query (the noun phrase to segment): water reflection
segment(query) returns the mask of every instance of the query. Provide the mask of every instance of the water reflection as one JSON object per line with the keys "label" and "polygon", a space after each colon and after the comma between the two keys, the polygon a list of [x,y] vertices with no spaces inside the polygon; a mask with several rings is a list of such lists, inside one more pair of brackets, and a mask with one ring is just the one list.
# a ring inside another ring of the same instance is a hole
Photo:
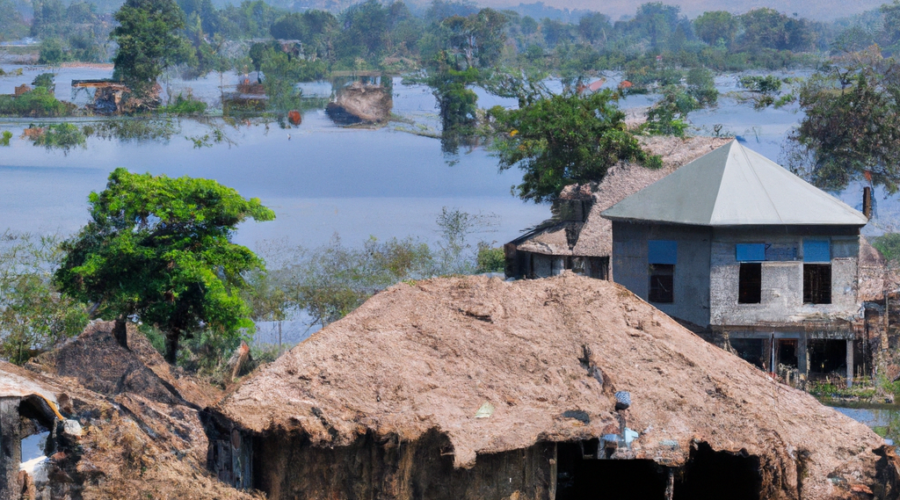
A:
{"label": "water reflection", "polygon": [[874,430],[878,434],[896,443],[900,442],[900,406],[894,405],[882,405],[854,404],[845,406],[832,406],[835,410],[866,425]]}

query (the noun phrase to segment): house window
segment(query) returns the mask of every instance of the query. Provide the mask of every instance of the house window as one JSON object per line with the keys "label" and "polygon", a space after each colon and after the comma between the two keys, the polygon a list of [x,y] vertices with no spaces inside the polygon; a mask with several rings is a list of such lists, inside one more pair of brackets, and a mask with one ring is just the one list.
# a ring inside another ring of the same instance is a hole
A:
{"label": "house window", "polygon": [[674,265],[666,264],[650,264],[650,277],[649,302],[656,303],[674,303]]}
{"label": "house window", "polygon": [[804,278],[803,285],[804,303],[813,304],[831,304],[831,265],[827,264],[804,264],[803,268]]}
{"label": "house window", "polygon": [[649,240],[648,245],[648,258],[650,281],[648,301],[655,303],[674,303],[674,272],[677,259],[677,242],[670,240]]}
{"label": "house window", "polygon": [[741,263],[739,274],[739,292],[738,303],[745,304],[757,304],[761,302],[761,263]]}

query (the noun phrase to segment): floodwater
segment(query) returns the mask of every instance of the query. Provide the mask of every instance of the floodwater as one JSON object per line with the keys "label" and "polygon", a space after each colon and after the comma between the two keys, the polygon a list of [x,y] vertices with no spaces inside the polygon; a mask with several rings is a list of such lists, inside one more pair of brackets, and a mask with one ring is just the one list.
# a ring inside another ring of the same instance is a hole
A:
{"label": "floodwater", "polygon": [[[120,166],[136,172],[210,178],[237,189],[243,196],[258,197],[278,215],[274,222],[243,224],[237,236],[238,241],[252,246],[262,240],[282,239],[311,248],[325,243],[337,233],[346,244],[357,244],[372,236],[379,238],[415,236],[430,241],[437,237],[435,219],[444,207],[497,216],[492,230],[472,237],[501,244],[549,216],[548,207],[523,203],[510,195],[510,188],[522,178],[516,171],[498,173],[495,159],[482,149],[461,150],[451,166],[442,152],[439,140],[386,127],[375,130],[336,127],[320,109],[305,111],[301,126],[282,130],[277,124],[219,125],[229,140],[198,149],[190,139],[211,133],[208,125],[192,120],[181,120],[178,133],[165,140],[128,140],[88,138],[86,147],[63,151],[40,148],[20,137],[31,122],[45,123],[53,120],[0,120],[0,129],[14,133],[10,148],[0,148],[0,230],[72,233],[86,221],[88,192],[103,189],[108,173]],[[401,85],[398,78],[394,112],[432,129],[437,120],[434,98],[426,87]],[[58,97],[68,99],[70,80],[109,77],[111,71],[86,68],[63,68],[56,77]],[[171,83],[173,95],[190,88],[194,95],[213,102],[220,91],[217,74],[198,81]],[[0,93],[12,92],[14,86],[29,82],[44,70],[30,67],[22,77],[0,78]],[[225,75],[224,80],[235,81],[235,75]]]}
{"label": "floodwater", "polygon": [[853,404],[855,405],[842,407],[838,406],[832,407],[837,411],[858,421],[865,424],[884,437],[891,440],[892,443],[900,443],[900,405],[887,405]]}
{"label": "floodwater", "polygon": [[[167,139],[144,140],[88,138],[85,149],[48,150],[20,137],[31,123],[46,123],[53,120],[0,119],[0,131],[9,130],[15,135],[10,147],[0,147],[0,230],[70,234],[86,222],[88,192],[103,189],[109,172],[120,166],[136,172],[210,178],[239,190],[243,196],[258,197],[278,214],[274,222],[243,224],[235,239],[252,247],[265,240],[280,240],[307,247],[322,245],[338,234],[347,245],[359,244],[369,237],[385,238],[414,236],[432,242],[437,236],[435,220],[443,207],[496,216],[494,228],[473,238],[501,244],[549,216],[548,206],[523,203],[510,195],[510,188],[522,180],[517,170],[498,173],[495,160],[482,148],[464,149],[450,159],[442,152],[440,140],[427,136],[439,132],[439,120],[430,88],[420,85],[403,85],[399,78],[394,80],[394,111],[404,122],[379,129],[351,129],[335,126],[320,109],[305,110],[301,126],[284,130],[275,123],[218,124],[228,140],[197,148],[191,139],[211,133],[207,123],[184,119]],[[712,135],[719,124],[721,133],[733,136],[778,163],[786,136],[803,117],[796,105],[758,111],[739,97],[738,75],[721,75],[715,81],[722,95],[717,107],[690,114],[697,135]],[[165,81],[164,96],[188,92],[212,104],[238,80],[236,74],[213,74],[197,81]],[[60,68],[56,74],[57,97],[83,104],[90,95],[71,93],[71,80],[109,78],[112,67]],[[836,408],[842,412],[896,438],[900,411],[896,408]],[[897,200],[878,191],[877,220],[865,230],[874,234],[892,227],[900,212]],[[23,67],[23,76],[0,77],[0,93],[12,93],[15,86],[30,82],[46,68]],[[515,106],[515,100],[494,97],[477,88],[480,107]],[[624,108],[651,106],[659,96],[633,94],[619,104]],[[861,207],[861,185],[852,185],[837,195],[853,207]],[[300,85],[306,95],[327,97],[332,89],[327,81]],[[293,344],[310,334],[298,324],[286,325],[285,342]],[[610,74],[605,87],[616,87],[622,75]],[[265,325],[269,342],[278,338],[273,325]],[[5,64],[0,66],[7,72],[22,67]],[[780,76],[806,76],[810,72],[795,72]],[[549,82],[551,90],[560,88],[558,82]]]}

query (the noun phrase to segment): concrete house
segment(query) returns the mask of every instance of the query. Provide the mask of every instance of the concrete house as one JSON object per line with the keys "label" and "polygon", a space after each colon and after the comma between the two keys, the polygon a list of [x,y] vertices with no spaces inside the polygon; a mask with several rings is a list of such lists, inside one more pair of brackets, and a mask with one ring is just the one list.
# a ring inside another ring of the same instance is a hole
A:
{"label": "concrete house", "polygon": [[777,371],[805,379],[809,373],[838,373],[853,377],[854,327],[862,318],[859,284],[860,231],[868,219],[861,213],[734,140],[605,210],[601,215],[612,222],[612,279],[706,338],[736,353],[769,372]]}
{"label": "concrete house", "polygon": [[550,208],[553,216],[504,246],[507,264],[506,275],[517,278],[543,278],[558,275],[567,270],[594,278],[609,279],[612,248],[611,222],[601,216],[602,212],[627,197],[665,177],[684,165],[726,143],[726,139],[703,137],[682,138],[670,137],[641,138],[642,146],[651,154],[660,155],[663,161],[663,169],[650,169],[634,163],[622,162],[610,168],[602,182],[567,186]]}

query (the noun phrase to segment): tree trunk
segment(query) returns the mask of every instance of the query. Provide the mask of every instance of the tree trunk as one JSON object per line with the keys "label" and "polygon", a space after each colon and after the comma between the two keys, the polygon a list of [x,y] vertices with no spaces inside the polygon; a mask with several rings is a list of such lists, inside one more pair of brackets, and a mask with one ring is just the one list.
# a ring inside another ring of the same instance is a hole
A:
{"label": "tree trunk", "polygon": [[128,349],[127,334],[127,327],[126,316],[121,315],[116,318],[113,333],[116,340],[122,347]]}
{"label": "tree trunk", "polygon": [[165,360],[172,365],[176,365],[178,347],[180,338],[180,332],[170,332],[166,334],[165,345]]}

